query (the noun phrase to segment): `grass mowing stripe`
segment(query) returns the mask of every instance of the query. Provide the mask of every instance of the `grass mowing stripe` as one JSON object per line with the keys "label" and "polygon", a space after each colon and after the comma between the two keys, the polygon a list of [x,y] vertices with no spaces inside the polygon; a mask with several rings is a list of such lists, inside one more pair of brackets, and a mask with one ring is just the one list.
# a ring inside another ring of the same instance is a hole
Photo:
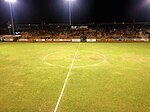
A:
{"label": "grass mowing stripe", "polygon": [[54,111],[55,112],[57,112],[58,107],[61,99],[64,91],[69,77],[73,66],[75,60],[77,55],[80,44],[79,44],[73,59],[71,64],[66,78],[62,89],[59,97],[55,108]]}

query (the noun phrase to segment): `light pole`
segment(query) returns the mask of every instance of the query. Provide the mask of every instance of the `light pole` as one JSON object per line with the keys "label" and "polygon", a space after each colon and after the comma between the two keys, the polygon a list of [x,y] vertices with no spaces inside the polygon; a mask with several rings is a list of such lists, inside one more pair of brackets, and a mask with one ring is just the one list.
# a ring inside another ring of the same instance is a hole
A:
{"label": "light pole", "polygon": [[76,0],[65,0],[68,2],[69,8],[69,25],[73,24],[72,23],[72,8],[71,5],[72,7],[72,2]]}
{"label": "light pole", "polygon": [[10,14],[11,18],[11,22],[12,30],[12,34],[15,35],[14,26],[13,18],[12,7],[12,3],[15,3],[17,1],[15,0],[4,0],[9,3]]}

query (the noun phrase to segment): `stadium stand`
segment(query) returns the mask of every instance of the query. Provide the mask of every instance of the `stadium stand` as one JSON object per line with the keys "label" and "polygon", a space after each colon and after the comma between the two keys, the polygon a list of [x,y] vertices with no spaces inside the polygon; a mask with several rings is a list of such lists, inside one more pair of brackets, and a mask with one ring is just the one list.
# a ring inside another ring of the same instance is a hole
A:
{"label": "stadium stand", "polygon": [[17,36],[5,35],[0,37],[0,41],[6,41],[11,42],[15,41],[20,42],[72,42],[70,41],[75,42],[145,42],[150,41],[150,30],[147,30],[139,26],[134,29],[132,29],[132,25],[114,25],[80,25],[76,26],[60,25],[32,25],[29,24],[25,25],[20,25],[16,26],[16,31],[21,33]]}

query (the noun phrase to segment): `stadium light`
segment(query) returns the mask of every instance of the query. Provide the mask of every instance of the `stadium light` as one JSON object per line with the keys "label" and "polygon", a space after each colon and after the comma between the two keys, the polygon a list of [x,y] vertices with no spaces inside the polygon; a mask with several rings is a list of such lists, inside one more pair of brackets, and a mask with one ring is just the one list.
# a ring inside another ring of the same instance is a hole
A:
{"label": "stadium light", "polygon": [[17,1],[15,0],[5,0],[6,2],[15,3]]}
{"label": "stadium light", "polygon": [[15,34],[14,27],[13,17],[12,8],[12,3],[15,3],[17,1],[15,0],[4,0],[9,3],[10,12],[11,20],[12,31],[13,35]]}
{"label": "stadium light", "polygon": [[68,1],[76,1],[74,0],[65,0]]}
{"label": "stadium light", "polygon": [[69,25],[73,24],[72,23],[72,13],[71,8],[72,2],[76,1],[74,0],[64,0],[68,2],[69,6]]}

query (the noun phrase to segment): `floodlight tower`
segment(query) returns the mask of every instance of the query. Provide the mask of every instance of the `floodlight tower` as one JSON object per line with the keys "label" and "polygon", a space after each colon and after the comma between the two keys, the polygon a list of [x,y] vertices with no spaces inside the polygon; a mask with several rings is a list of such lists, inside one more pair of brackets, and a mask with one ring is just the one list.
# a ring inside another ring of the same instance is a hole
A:
{"label": "floodlight tower", "polygon": [[69,25],[73,24],[72,23],[72,9],[71,11],[72,2],[76,0],[65,0],[68,2],[69,6]]}
{"label": "floodlight tower", "polygon": [[11,22],[12,30],[12,34],[15,35],[14,26],[13,17],[12,8],[12,4],[16,2],[16,0],[4,0],[9,3],[10,14],[11,18]]}

